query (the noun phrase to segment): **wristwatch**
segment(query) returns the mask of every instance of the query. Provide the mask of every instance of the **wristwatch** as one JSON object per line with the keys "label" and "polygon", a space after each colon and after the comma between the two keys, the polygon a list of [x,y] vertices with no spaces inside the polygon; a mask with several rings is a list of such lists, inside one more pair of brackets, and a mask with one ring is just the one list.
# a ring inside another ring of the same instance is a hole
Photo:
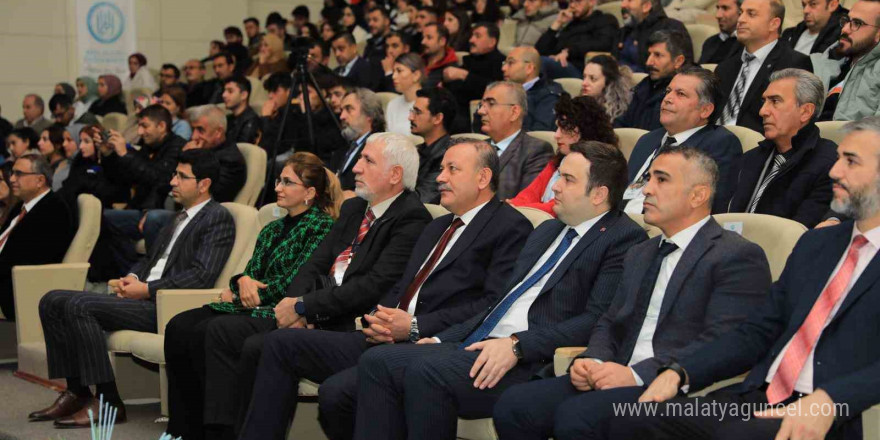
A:
{"label": "wristwatch", "polygon": [[411,322],[409,334],[409,341],[416,344],[420,338],[420,334],[417,319],[416,317],[412,317]]}
{"label": "wristwatch", "polygon": [[665,365],[658,370],[658,375],[662,373],[667,370],[671,370],[678,374],[680,379],[679,390],[687,384],[687,376],[685,371],[683,367],[678,363],[673,361]]}
{"label": "wristwatch", "polygon": [[305,316],[305,307],[304,302],[302,299],[302,297],[298,297],[296,302],[294,305],[294,310],[297,314],[301,316]]}
{"label": "wristwatch", "polygon": [[522,349],[520,345],[520,341],[516,335],[511,335],[510,338],[513,342],[512,349],[514,354],[518,360],[522,360],[524,355],[523,354]]}

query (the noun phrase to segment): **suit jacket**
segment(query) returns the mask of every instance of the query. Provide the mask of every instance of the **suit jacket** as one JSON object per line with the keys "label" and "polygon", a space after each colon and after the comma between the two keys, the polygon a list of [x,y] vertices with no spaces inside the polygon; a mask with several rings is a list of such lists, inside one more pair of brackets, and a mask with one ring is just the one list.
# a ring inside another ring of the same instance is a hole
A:
{"label": "suit jacket", "polygon": [[[420,288],[415,310],[421,336],[429,337],[454,324],[467,320],[497,301],[513,269],[516,258],[532,230],[532,224],[512,206],[493,198],[480,210],[446,254],[437,264]],[[451,213],[433,221],[425,228],[415,245],[401,279],[384,297],[380,304],[386,307],[397,307],[406,291],[454,218]]]}
{"label": "suit jacket", "polygon": [[424,203],[429,203],[438,204],[440,200],[440,195],[436,179],[440,175],[442,160],[452,140],[447,134],[436,141],[433,145],[422,144],[418,146],[419,156],[419,168],[417,182],[415,191],[419,194],[420,200]]}
{"label": "suit jacket", "polygon": [[[528,330],[517,334],[523,354],[522,362],[536,364],[536,369],[547,363],[552,363],[555,347],[585,345],[594,325],[611,304],[622,276],[624,255],[628,249],[646,239],[645,231],[621,211],[611,211],[598,221],[576,244],[555,270],[550,274],[537,298],[528,311]],[[566,225],[557,220],[549,220],[544,222],[531,234],[517,260],[513,274],[508,281],[502,295],[506,294],[522,281]],[[481,324],[502,297],[492,307],[464,322],[451,327],[435,335],[444,342],[461,342]]]}
{"label": "suit jacket", "polygon": [[212,184],[211,188],[211,192],[213,199],[220,203],[233,201],[246,182],[247,171],[243,155],[237,146],[234,140],[227,139],[223,144],[214,148],[213,151],[220,164],[220,174],[218,182]]}
{"label": "suit jacket", "polygon": [[[649,46],[648,41],[651,35],[658,30],[665,30],[676,31],[689,36],[687,29],[680,21],[666,16],[665,12],[652,10],[647,17],[640,22],[632,25],[625,25],[620,30],[617,43],[613,48],[612,54],[624,64],[639,72],[644,71],[648,55]],[[637,55],[638,59],[630,59],[629,54],[634,51]]]}
{"label": "suit jacket", "polygon": [[[840,20],[841,17],[847,15],[849,11],[841,5],[831,14],[828,22],[819,33],[810,50],[810,53],[822,53],[833,44],[839,41],[841,31]],[[806,22],[802,21],[793,28],[786,29],[781,35],[780,40],[788,43],[791,48],[795,47],[802,34],[807,31]]]}
{"label": "suit jacket", "polygon": [[[763,303],[771,286],[771,276],[768,261],[762,249],[734,232],[724,230],[713,218],[697,232],[684,252],[670,277],[663,299],[652,343],[654,355],[631,366],[647,386],[656,377],[658,368],[690,354],[700,347],[731,330]],[[659,250],[661,237],[657,236],[632,248],[624,259],[624,273],[614,301],[609,309],[596,324],[585,352],[578,356],[629,365],[644,318],[636,308],[641,283]]]}
{"label": "suit jacket", "polygon": [[334,171],[340,180],[340,184],[343,190],[355,190],[355,176],[352,169],[360,158],[367,139],[371,133],[368,133],[360,145],[358,145],[357,150],[354,156],[346,167],[346,160],[350,142],[345,143],[343,147],[335,149],[332,154],[330,164],[330,169]]}
{"label": "suit jacket", "polygon": [[353,243],[368,206],[367,202],[360,198],[353,198],[343,202],[339,217],[328,234],[294,278],[287,290],[286,297],[302,297],[308,321],[323,329],[349,331],[354,329],[354,319],[370,311],[400,278],[414,246],[426,225],[433,219],[413,191],[404,190],[381,217],[376,220],[364,238],[345,272],[341,286],[323,286],[320,281],[328,276],[337,256]]}
{"label": "suit jacket", "polygon": [[169,133],[159,145],[152,146],[144,144],[140,150],[128,150],[126,155],[121,157],[113,153],[102,158],[107,178],[121,187],[132,187],[134,195],[128,205],[132,209],[164,209],[164,202],[170,190],[170,176],[175,170],[178,159],[186,140],[173,133]]}
{"label": "suit jacket", "polygon": [[[76,223],[70,210],[61,198],[50,190],[33,208],[11,232],[0,255],[0,306],[6,318],[15,321],[15,313],[13,302],[12,267],[19,265],[35,265],[61,262],[73,238]],[[13,219],[19,215],[24,203],[19,201],[11,210],[0,230],[0,234],[7,230]]]}
{"label": "suit jacket", "polygon": [[[742,157],[742,146],[738,138],[724,127],[709,124],[695,133],[680,145],[693,147],[704,151],[714,159],[719,169],[719,177],[716,187],[712,210],[713,213],[722,213],[727,211],[730,200],[736,187],[737,175]],[[637,142],[628,161],[629,181],[633,182],[636,178],[639,171],[651,154],[661,143],[666,130],[662,128],[650,132],[641,137]]]}
{"label": "suit jacket", "polygon": [[[779,216],[797,221],[810,228],[816,225],[828,211],[832,197],[831,180],[828,174],[837,159],[837,147],[835,143],[820,137],[819,129],[813,124],[808,124],[791,140],[795,151],[783,166],[780,172],[768,186],[759,201],[755,212]],[[729,212],[745,212],[768,158],[775,148],[772,141],[766,140],[759,143],[757,147],[744,154],[736,188],[730,203]]]}
{"label": "suit jacket", "polygon": [[625,112],[612,122],[615,128],[637,128],[650,131],[658,129],[662,127],[660,123],[660,108],[668,86],[671,81],[672,77],[661,78],[655,81],[648,76],[633,88],[633,98]]}
{"label": "suit jacket", "polygon": [[698,64],[718,64],[736,55],[743,47],[735,37],[731,36],[724,41],[721,40],[719,34],[715,34],[705,41],[702,47],[701,55]]}
{"label": "suit jacket", "polygon": [[[167,260],[160,279],[148,282],[148,287],[151,301],[155,301],[157,291],[164,289],[201,289],[213,287],[219,275],[230,256],[236,233],[235,225],[231,214],[218,202],[211,200],[192,218],[177,238]],[[156,246],[130,269],[130,273],[137,275],[140,280],[146,280],[174,232],[175,225],[173,221],[161,231],[158,237]]]}
{"label": "suit jacket", "polygon": [[519,192],[528,186],[547,164],[553,155],[553,149],[548,143],[528,135],[523,129],[508,146],[500,156],[500,177],[497,197],[502,200],[515,197]]}
{"label": "suit jacket", "polygon": [[[768,55],[745,94],[737,119],[736,125],[743,126],[763,134],[763,119],[758,115],[762,104],[762,95],[769,83],[770,75],[775,71],[787,68],[799,68],[812,72],[812,64],[809,57],[799,53],[786,44],[777,43]],[[742,66],[741,51],[717,66],[716,71],[721,84],[721,88],[727,95],[728,100],[733,89]]]}
{"label": "suit jacket", "polygon": [[[751,370],[744,382],[728,388],[730,392],[743,393],[761,388],[773,362],[803,323],[850,243],[854,222],[848,221],[839,225],[806,232],[795,246],[779,279],[771,288],[769,297],[762,307],[756,308],[745,323],[678,362],[687,370],[691,392],[703,388],[718,380],[735,376]],[[839,309],[824,329],[816,344],[812,367],[814,389],[824,389],[836,404],[848,404],[848,414],[839,414],[833,427],[842,438],[861,439],[861,412],[880,402],[880,358],[876,349],[880,341],[876,314],[880,306],[880,255],[876,255],[850,290]]]}
{"label": "suit jacket", "polygon": [[[377,69],[377,65],[369,62],[366,58],[359,56],[349,72],[345,77],[353,81],[355,85],[372,90],[377,90],[381,84],[384,74],[381,69]],[[339,66],[336,73],[340,75],[345,66]]]}
{"label": "suit jacket", "polygon": [[565,92],[560,84],[545,78],[540,78],[527,92],[528,110],[523,123],[523,127],[528,131],[555,131],[556,125],[555,105],[561,95]]}
{"label": "suit jacket", "polygon": [[580,20],[574,20],[564,27],[557,31],[545,28],[544,32],[534,45],[541,55],[545,56],[556,55],[566,48],[569,52],[568,61],[581,72],[584,67],[584,60],[587,53],[592,51],[607,52],[612,50],[619,31],[619,25],[614,17],[595,8],[588,16]]}

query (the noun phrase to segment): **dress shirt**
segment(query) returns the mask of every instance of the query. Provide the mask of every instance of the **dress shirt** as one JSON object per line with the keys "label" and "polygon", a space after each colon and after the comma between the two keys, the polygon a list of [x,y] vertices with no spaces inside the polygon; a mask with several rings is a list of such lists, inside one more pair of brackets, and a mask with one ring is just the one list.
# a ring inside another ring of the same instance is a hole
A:
{"label": "dress shirt", "polygon": [[[35,197],[30,201],[23,204],[23,209],[26,211],[25,216],[27,216],[42,199],[49,193],[49,188],[41,194]],[[11,222],[9,227],[0,234],[0,237],[6,236],[7,234],[11,234],[11,230],[17,225],[18,221],[18,216],[16,216]],[[8,239],[0,245],[0,254],[2,252]]]}
{"label": "dress shirt", "polygon": [[520,134],[521,130],[518,130],[510,136],[498,142],[493,144],[498,150],[498,156],[500,157],[513,140]]}
{"label": "dress shirt", "polygon": [[[743,88],[743,98],[744,100],[753,81],[770,52],[773,50],[778,43],[778,38],[757,50],[752,55],[756,56],[749,64],[750,68],[749,73]],[[736,121],[739,115],[732,115],[732,118],[719,122],[719,125],[736,125]],[[737,74],[737,79],[746,65],[744,62]],[[744,106],[744,103],[740,103],[740,112]],[[736,88],[736,81],[732,87]],[[734,92],[732,88],[729,92],[730,93]],[[746,53],[744,49],[742,54]]]}
{"label": "dress shirt", "polygon": [[359,56],[355,56],[350,62],[346,64],[340,76],[344,77],[348,77],[354,65],[360,57]]}
{"label": "dress shirt", "polygon": [[[863,234],[868,241],[858,252],[858,261],[849,282],[838,300],[834,305],[823,327],[823,331],[832,320],[861,275],[880,249],[880,227],[876,227]],[[818,344],[817,340],[808,356],[793,389],[799,393],[809,394],[814,391],[813,370],[815,350]],[[791,339],[779,353],[771,366],[765,379],[768,384],[775,375],[785,353],[791,343]],[[837,274],[845,260],[853,241],[849,244],[838,263],[822,290],[827,289],[830,282]],[[862,234],[854,223],[851,239],[857,235]]]}
{"label": "dress shirt", "polygon": [[[368,206],[367,210],[372,210],[374,216],[374,220],[370,226],[370,229],[381,218],[391,205],[403,192],[401,191],[395,195],[373,206]],[[338,286],[342,285],[345,272],[349,266],[349,264],[335,264],[334,278]],[[349,258],[354,258],[354,251]]]}
{"label": "dress shirt", "polygon": [[524,83],[523,84],[523,88],[525,91],[529,91],[535,84],[539,79],[539,77],[537,77],[533,79]]}
{"label": "dress shirt", "polygon": [[365,140],[372,132],[370,131],[365,134],[356,140],[357,147],[347,156],[345,161],[342,167],[338,170],[337,174],[343,173],[348,167],[353,158],[357,155],[357,152],[361,150],[365,142]]}
{"label": "dress shirt", "polygon": [[146,280],[147,283],[160,279],[163,273],[169,256],[177,240],[184,229],[195,216],[201,210],[211,201],[210,197],[209,199],[186,210],[186,218],[178,224],[173,233],[171,240],[165,248],[162,254],[154,266],[150,269],[149,274]]}
{"label": "dress shirt", "polygon": [[719,35],[719,39],[723,42],[726,42],[729,38],[737,36],[735,30],[733,34],[728,34],[723,32],[719,32],[718,37]]}
{"label": "dress shirt", "polygon": [[559,169],[557,168],[552,175],[545,188],[545,190],[541,198],[541,203],[547,203],[555,198],[555,194],[552,189],[553,186],[560,177],[561,177]]}

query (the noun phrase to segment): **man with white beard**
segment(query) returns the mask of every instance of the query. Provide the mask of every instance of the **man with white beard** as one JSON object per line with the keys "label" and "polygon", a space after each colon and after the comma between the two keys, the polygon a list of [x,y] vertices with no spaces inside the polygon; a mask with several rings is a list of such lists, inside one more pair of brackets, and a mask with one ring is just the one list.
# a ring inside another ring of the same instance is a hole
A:
{"label": "man with white beard", "polygon": [[355,187],[355,175],[352,168],[358,161],[367,139],[372,133],[385,131],[385,121],[383,105],[374,92],[364,88],[357,88],[344,96],[341,105],[340,121],[342,126],[342,135],[350,144],[349,148],[340,148],[334,153],[329,165],[339,178],[343,191],[353,191]]}

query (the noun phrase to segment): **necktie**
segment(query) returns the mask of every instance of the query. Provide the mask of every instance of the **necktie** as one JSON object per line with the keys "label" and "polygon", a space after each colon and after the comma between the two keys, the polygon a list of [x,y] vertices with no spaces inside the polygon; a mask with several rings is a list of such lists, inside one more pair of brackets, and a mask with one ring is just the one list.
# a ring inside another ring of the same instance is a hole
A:
{"label": "necktie", "polygon": [[546,275],[556,264],[570,246],[577,234],[575,230],[570,228],[561,242],[553,252],[545,263],[533,274],[523,282],[512,292],[508,295],[492,310],[481,324],[460,344],[459,348],[462,349],[476,342],[481,341],[486,338],[509,310],[515,301],[530,288]]}
{"label": "necktie", "polygon": [[781,154],[774,153],[773,164],[771,168],[765,177],[761,182],[754,196],[750,202],[746,212],[750,213],[754,213],[758,203],[766,189],[772,181],[778,174],[786,161],[785,157]]}
{"label": "necktie", "polygon": [[348,150],[345,155],[345,160],[337,171],[337,177],[341,174],[347,169],[349,164],[352,159],[354,154],[357,150],[359,145],[357,141],[352,141]]}
{"label": "necktie", "polygon": [[844,292],[850,281],[858,261],[858,252],[867,243],[867,239],[862,235],[857,235],[853,239],[845,260],[841,267],[820,295],[786,350],[777,370],[766,391],[768,401],[772,406],[783,401],[791,396],[796,382],[808,357],[816,343],[832,310]]}
{"label": "necktie", "polygon": [[401,300],[398,308],[405,311],[408,310],[410,303],[414,296],[438,262],[455,231],[464,224],[461,218],[456,217],[441,237],[438,243],[429,258],[418,273],[414,279],[407,288],[404,296]]}
{"label": "necktie", "polygon": [[356,248],[360,245],[375,219],[372,209],[368,209],[360,225],[357,235],[351,245],[338,255],[330,269],[330,276],[336,274],[337,266],[344,272],[356,252]]}
{"label": "necktie", "polygon": [[661,151],[670,147],[677,143],[677,140],[671,136],[667,136],[667,138],[662,145],[657,148],[652,155],[644,173],[639,177],[638,183],[642,183],[642,184],[648,180],[650,173],[650,168],[653,162]]}
{"label": "necktie", "polygon": [[740,109],[745,92],[745,85],[750,74],[751,62],[757,57],[744,51],[743,52],[742,58],[743,65],[740,73],[724,108],[722,122],[738,117]]}
{"label": "necktie", "polygon": [[26,209],[23,205],[21,211],[16,218],[15,224],[10,227],[0,238],[0,247],[1,249],[11,234],[13,229],[21,223],[26,213]]}

